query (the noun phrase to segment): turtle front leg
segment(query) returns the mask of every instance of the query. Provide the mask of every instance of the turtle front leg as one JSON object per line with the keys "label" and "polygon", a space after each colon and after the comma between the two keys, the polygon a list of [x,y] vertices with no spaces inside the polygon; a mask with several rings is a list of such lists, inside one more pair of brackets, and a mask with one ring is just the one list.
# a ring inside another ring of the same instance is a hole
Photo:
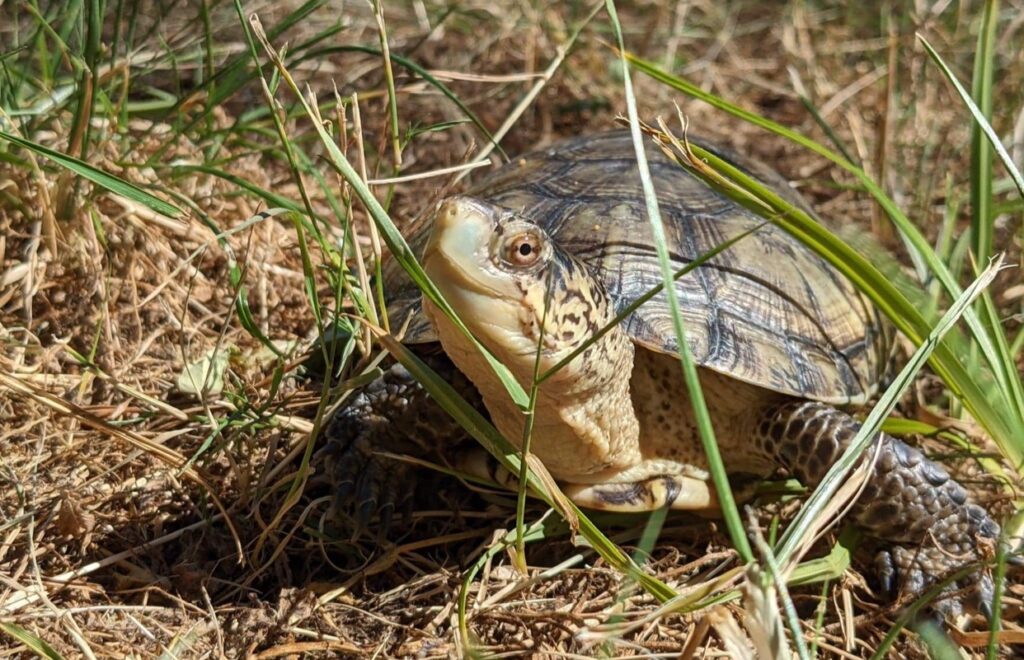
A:
{"label": "turtle front leg", "polygon": [[[561,491],[579,507],[597,510],[631,513],[652,511],[666,506],[674,510],[715,511],[720,507],[706,472],[691,466],[660,460],[646,460],[624,470],[602,473],[602,479],[593,483],[566,482],[561,484]],[[460,470],[481,480],[493,482],[511,490],[518,489],[518,479],[480,446],[462,451],[457,463]]]}
{"label": "turtle front leg", "polygon": [[[929,460],[918,450],[884,433],[879,433],[874,441],[881,445],[864,453],[879,452],[874,468],[851,512],[854,520],[874,537],[893,544],[892,548],[879,554],[878,567],[882,586],[894,597],[901,591],[917,595],[952,571],[984,558],[997,541],[1001,529],[981,507],[968,502],[966,491],[938,464]],[[847,414],[825,404],[810,402],[789,402],[767,411],[757,430],[757,441],[763,452],[808,486],[816,486],[849,445],[860,428],[860,424]],[[990,576],[979,571],[973,580],[963,580],[964,585],[974,585],[978,610],[990,617],[993,586]],[[936,604],[940,611],[957,613],[961,603],[948,598]]]}
{"label": "turtle front leg", "polygon": [[675,510],[705,511],[719,509],[718,501],[707,478],[683,473],[675,474],[654,470],[654,476],[595,484],[582,484],[574,483],[563,485],[563,492],[579,506],[603,511],[634,512],[652,511],[663,507],[668,507]]}
{"label": "turtle front leg", "polygon": [[[352,512],[359,527],[366,527],[373,515],[378,514],[381,534],[387,532],[394,513],[408,504],[416,491],[416,475],[406,463],[383,456],[381,452],[427,458],[435,456],[440,450],[470,440],[465,430],[438,405],[420,383],[400,363],[393,363],[384,370],[381,377],[355,392],[349,401],[333,415],[322,430],[325,445],[315,459],[323,479],[333,490],[333,507],[336,512]],[[443,354],[428,352],[420,356],[472,404],[480,408],[479,394]]]}

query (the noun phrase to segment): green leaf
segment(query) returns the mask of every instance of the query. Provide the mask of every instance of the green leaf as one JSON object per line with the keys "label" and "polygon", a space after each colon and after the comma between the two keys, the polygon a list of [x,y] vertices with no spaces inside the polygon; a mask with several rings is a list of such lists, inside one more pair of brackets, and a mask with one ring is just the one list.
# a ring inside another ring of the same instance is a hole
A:
{"label": "green leaf", "polygon": [[728,476],[717,442],[699,379],[696,364],[687,340],[673,275],[664,227],[658,203],[657,193],[654,189],[647,163],[633,87],[625,56],[625,48],[621,29],[613,0],[606,0],[606,8],[615,33],[623,66],[624,86],[629,124],[648,217],[662,273],[662,278],[675,332],[681,366],[702,444],[721,509],[732,543],[744,562],[751,562],[754,556],[728,480]]}
{"label": "green leaf", "polygon": [[78,159],[6,132],[0,130],[0,138],[22,147],[48,159],[109,191],[141,204],[154,211],[163,215],[176,218],[182,214],[181,209],[155,196],[132,183],[122,180]]}
{"label": "green leaf", "polygon": [[51,660],[61,660],[62,656],[46,642],[23,628],[14,624],[0,622],[0,629],[8,635],[27,647],[31,651],[41,658],[48,658]]}
{"label": "green leaf", "polygon": [[229,347],[217,346],[199,359],[187,365],[179,375],[176,381],[177,389],[181,392],[198,398],[213,397],[220,395],[224,387],[224,375],[227,369],[231,351]]}

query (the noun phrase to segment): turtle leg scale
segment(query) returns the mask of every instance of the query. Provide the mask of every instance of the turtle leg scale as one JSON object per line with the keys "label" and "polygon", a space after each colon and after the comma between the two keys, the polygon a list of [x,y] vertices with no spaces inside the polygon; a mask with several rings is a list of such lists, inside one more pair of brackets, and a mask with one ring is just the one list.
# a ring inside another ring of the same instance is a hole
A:
{"label": "turtle leg scale", "polygon": [[[409,504],[415,491],[416,476],[410,465],[383,455],[380,452],[425,457],[437,453],[438,449],[468,440],[466,432],[433,400],[419,382],[398,362],[385,369],[381,377],[355,393],[350,401],[333,416],[322,432],[326,442],[320,457],[324,475],[334,489],[334,506],[354,514],[359,526],[365,528],[375,513],[379,516],[379,534],[387,533],[394,513]],[[424,358],[437,372],[460,390],[474,404],[480,396],[444,355],[429,355]]]}
{"label": "turtle leg scale", "polygon": [[[929,460],[918,450],[883,432],[876,437],[877,449],[865,451],[865,457],[877,450],[875,465],[850,513],[854,521],[874,537],[894,545],[880,553],[876,561],[882,586],[895,598],[900,592],[919,595],[949,573],[984,558],[993,551],[1001,530],[982,507],[968,502],[967,493],[939,464]],[[757,440],[761,450],[809,487],[818,484],[832,465],[837,461],[860,429],[860,424],[847,414],[825,404],[812,402],[788,402],[768,411],[758,427]],[[993,587],[991,577],[981,572],[960,582],[973,588],[978,610],[990,616]],[[950,613],[960,612],[960,602],[946,597],[937,604],[938,610]]]}

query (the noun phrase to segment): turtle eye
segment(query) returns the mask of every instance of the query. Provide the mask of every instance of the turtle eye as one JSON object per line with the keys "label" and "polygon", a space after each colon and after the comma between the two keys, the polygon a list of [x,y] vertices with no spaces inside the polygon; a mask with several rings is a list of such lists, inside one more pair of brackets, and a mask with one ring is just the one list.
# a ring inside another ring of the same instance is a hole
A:
{"label": "turtle eye", "polygon": [[506,242],[504,260],[511,265],[524,268],[531,266],[537,262],[541,256],[542,250],[542,242],[540,236],[532,232],[524,232],[513,236]]}

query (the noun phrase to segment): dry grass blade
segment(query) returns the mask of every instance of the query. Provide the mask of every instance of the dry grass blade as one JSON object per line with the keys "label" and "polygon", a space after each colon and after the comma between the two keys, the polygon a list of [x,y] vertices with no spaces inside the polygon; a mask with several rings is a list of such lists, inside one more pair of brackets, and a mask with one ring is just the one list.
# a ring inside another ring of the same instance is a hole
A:
{"label": "dry grass blade", "polygon": [[[564,61],[583,30],[604,6],[603,0],[598,0],[584,19],[575,27],[570,35],[559,47],[556,55],[530,89],[508,115],[498,130],[494,132],[492,140],[482,148],[480,152],[472,159],[471,164],[479,163],[486,160],[523,114],[532,104]],[[462,172],[455,180],[459,181],[465,176],[466,172]]]}
{"label": "dry grass blade", "polygon": [[226,509],[217,495],[209,477],[189,465],[188,459],[174,450],[154,442],[133,432],[118,427],[80,407],[22,380],[15,376],[0,372],[0,387],[5,388],[15,394],[31,398],[58,414],[73,416],[87,426],[106,435],[122,441],[158,459],[169,467],[180,471],[184,476],[198,484],[207,492],[217,509],[221,512],[235,542],[236,558],[239,563],[245,563],[245,555],[240,537]]}

